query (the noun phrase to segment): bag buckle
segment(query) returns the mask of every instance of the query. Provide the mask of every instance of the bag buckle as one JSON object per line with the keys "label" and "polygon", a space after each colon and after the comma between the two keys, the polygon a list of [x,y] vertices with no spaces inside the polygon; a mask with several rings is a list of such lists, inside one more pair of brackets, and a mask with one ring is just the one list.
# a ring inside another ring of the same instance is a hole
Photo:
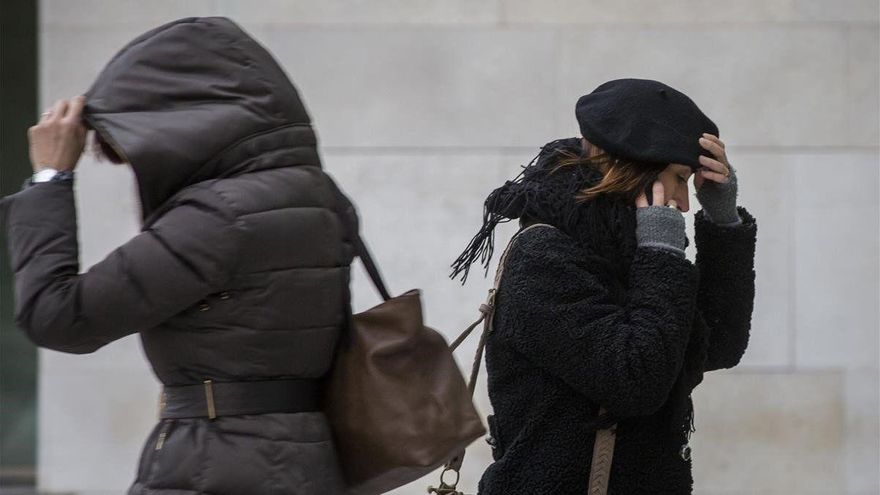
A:
{"label": "bag buckle", "polygon": [[158,405],[158,414],[160,418],[165,409],[167,405],[167,397],[164,388],[163,389],[160,393]]}
{"label": "bag buckle", "polygon": [[689,461],[691,458],[691,454],[692,450],[688,443],[681,445],[680,452],[680,454],[681,458],[685,461]]}
{"label": "bag buckle", "polygon": [[204,380],[207,411],[208,418],[212,420],[216,418],[216,412],[213,393],[212,380],[208,379]]}
{"label": "bag buckle", "polygon": [[[446,467],[442,472],[440,476],[441,480],[440,486],[438,487],[429,486],[427,493],[439,495],[466,495],[462,492],[457,491],[457,485],[460,478],[460,474],[458,470],[454,468]],[[444,479],[445,473],[451,471],[455,473],[455,480],[451,485],[446,483]]]}

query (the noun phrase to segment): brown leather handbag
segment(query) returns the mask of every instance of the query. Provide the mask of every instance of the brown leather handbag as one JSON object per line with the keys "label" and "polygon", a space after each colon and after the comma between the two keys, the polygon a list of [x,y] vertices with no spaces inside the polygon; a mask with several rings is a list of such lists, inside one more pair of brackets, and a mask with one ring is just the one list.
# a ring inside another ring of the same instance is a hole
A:
{"label": "brown leather handbag", "polygon": [[[487,299],[480,307],[480,318],[463,331],[450,347],[454,351],[482,321],[483,329],[474,360],[468,385],[468,389],[472,398],[475,388],[476,380],[479,373],[482,357],[488,334],[492,332],[492,328],[495,305],[495,297],[499,288],[509,250],[519,235],[533,228],[542,227],[556,228],[550,224],[536,223],[523,228],[512,237],[500,259],[493,286],[489,291]],[[588,495],[606,495],[607,491],[616,435],[616,423],[609,428],[597,430],[595,440],[590,473],[588,483]],[[462,465],[465,453],[463,449],[445,465],[441,478],[440,487],[429,487],[427,492],[439,495],[464,495],[457,490],[458,472]],[[444,478],[447,472],[455,472],[455,479],[451,484],[446,482]],[[604,414],[606,409],[600,408],[599,415]]]}
{"label": "brown leather handbag", "polygon": [[362,239],[357,238],[357,252],[384,302],[364,312],[353,315],[349,331],[343,335],[328,379],[323,409],[329,420],[340,462],[351,495],[368,495],[384,493],[429,474],[486,432],[461,373],[444,338],[436,331],[424,325],[420,293],[417,289],[391,298]]}

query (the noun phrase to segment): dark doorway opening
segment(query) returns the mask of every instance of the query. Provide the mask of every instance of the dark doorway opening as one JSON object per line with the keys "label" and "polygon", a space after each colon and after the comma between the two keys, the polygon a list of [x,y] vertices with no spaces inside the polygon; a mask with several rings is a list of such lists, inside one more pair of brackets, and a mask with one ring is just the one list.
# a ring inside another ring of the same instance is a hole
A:
{"label": "dark doorway opening", "polygon": [[[11,269],[6,255],[5,232],[0,237],[0,487],[34,486],[36,477],[36,411],[37,350],[15,326],[13,314],[13,291]],[[37,2],[33,0],[3,0],[0,12],[0,197],[16,192],[30,173],[26,130],[34,122],[37,111]]]}

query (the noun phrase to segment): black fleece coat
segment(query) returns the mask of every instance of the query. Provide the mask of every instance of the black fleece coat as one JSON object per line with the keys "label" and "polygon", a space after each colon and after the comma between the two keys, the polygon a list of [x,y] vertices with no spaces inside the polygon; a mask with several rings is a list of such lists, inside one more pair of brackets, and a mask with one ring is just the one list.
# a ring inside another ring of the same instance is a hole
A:
{"label": "black fleece coat", "polygon": [[[84,273],[79,273],[76,208],[72,181],[37,183],[6,199],[9,255],[15,275],[15,315],[18,326],[39,346],[68,353],[90,353],[115,340],[138,332],[155,374],[164,385],[192,385],[209,378],[216,382],[322,377],[330,369],[338,336],[348,322],[348,282],[357,218],[353,208],[322,170],[309,117],[290,81],[268,53],[227,18],[196,18],[170,22],[135,39],[110,61],[87,94],[86,119],[130,164],[138,181],[143,217],[141,232]],[[328,421],[321,411],[161,420],[146,441],[130,495],[212,494],[216,495],[291,494],[328,495],[344,491]]]}
{"label": "black fleece coat", "polygon": [[[479,483],[479,495],[512,494],[578,495],[586,493],[599,407],[604,406],[618,425],[609,489],[611,495],[692,494],[692,463],[679,454],[688,437],[688,414],[692,412],[691,391],[702,381],[703,372],[737,366],[747,346],[754,298],[754,257],[757,227],[754,217],[742,206],[737,207],[744,224],[734,228],[720,227],[706,220],[701,209],[695,216],[696,264],[659,248],[635,247],[634,208],[607,208],[597,201],[588,217],[608,220],[603,226],[591,221],[568,225],[556,218],[529,217],[523,224],[541,221],[561,228],[535,227],[517,238],[511,248],[497,295],[494,329],[487,339],[488,389],[495,414],[490,418],[494,460]],[[609,225],[624,226],[612,234]]]}

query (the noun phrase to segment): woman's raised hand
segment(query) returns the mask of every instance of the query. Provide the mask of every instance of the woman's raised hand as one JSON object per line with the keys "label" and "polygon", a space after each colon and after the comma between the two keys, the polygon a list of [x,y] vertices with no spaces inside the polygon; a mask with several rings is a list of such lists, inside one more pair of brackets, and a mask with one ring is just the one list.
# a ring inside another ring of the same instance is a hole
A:
{"label": "woman's raised hand", "polygon": [[728,184],[731,180],[731,166],[728,159],[723,141],[715,135],[704,133],[699,140],[700,146],[713,154],[715,159],[707,157],[703,155],[698,155],[698,160],[703,167],[695,174],[694,181],[694,186],[698,192],[707,179],[720,184]]}
{"label": "woman's raised hand", "polygon": [[665,193],[663,185],[661,181],[658,180],[653,183],[652,190],[652,196],[653,204],[649,205],[647,200],[647,196],[644,191],[636,198],[636,206],[640,208],[649,206],[666,206],[674,208],[677,208],[677,202],[673,199],[669,200],[667,205],[665,201]]}
{"label": "woman's raised hand", "polygon": [[694,185],[697,190],[696,196],[701,205],[705,217],[715,223],[730,226],[737,226],[743,221],[739,216],[736,203],[738,189],[736,169],[731,165],[727,156],[724,143],[716,136],[709,134],[705,134],[699,140],[701,146],[713,154],[715,159],[700,155],[699,160],[703,167],[694,177]]}
{"label": "woman's raised hand", "polygon": [[43,113],[38,123],[28,129],[28,134],[30,157],[34,173],[46,168],[51,168],[61,171],[74,169],[84,149],[87,130],[82,121],[82,112],[85,102],[85,96],[80,96],[67,100],[60,100],[55,103],[52,108]]}
{"label": "woman's raised hand", "polygon": [[653,205],[648,205],[646,193],[642,192],[636,199],[636,221],[636,237],[637,245],[663,249],[673,253],[682,258],[686,257],[684,249],[686,245],[685,222],[683,214],[677,208],[674,200],[670,200],[666,205],[663,184],[659,181],[655,181],[652,187]]}

